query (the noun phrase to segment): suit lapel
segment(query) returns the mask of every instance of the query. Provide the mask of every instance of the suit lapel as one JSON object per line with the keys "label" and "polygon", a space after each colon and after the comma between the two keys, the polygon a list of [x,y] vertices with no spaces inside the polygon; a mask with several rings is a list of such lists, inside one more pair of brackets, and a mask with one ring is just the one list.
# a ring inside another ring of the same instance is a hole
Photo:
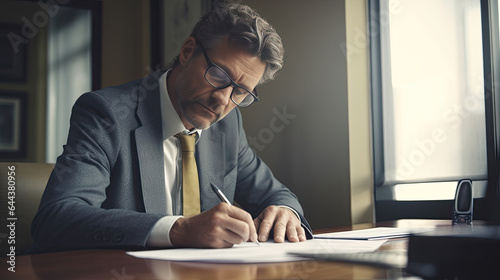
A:
{"label": "suit lapel", "polygon": [[[148,76],[143,79],[144,83],[138,86],[143,88],[137,91],[139,96],[137,110],[137,114],[142,126],[135,130],[135,135],[139,164],[141,183],[145,209],[147,213],[166,214],[166,201],[164,172],[162,127],[158,79],[163,72],[157,72],[152,75]],[[144,82],[149,89],[152,85],[147,83],[145,79],[156,79],[156,86],[146,92]]]}

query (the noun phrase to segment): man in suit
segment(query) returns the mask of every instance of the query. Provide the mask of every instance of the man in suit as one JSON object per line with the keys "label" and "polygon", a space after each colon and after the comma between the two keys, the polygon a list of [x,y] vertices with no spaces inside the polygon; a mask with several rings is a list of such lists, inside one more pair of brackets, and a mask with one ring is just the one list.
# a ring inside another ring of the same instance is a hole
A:
{"label": "man in suit", "polygon": [[[313,237],[296,196],[278,181],[267,167],[248,145],[238,107],[247,107],[258,100],[256,86],[272,79],[282,65],[283,49],[280,38],[274,29],[252,9],[243,5],[232,4],[220,6],[208,13],[200,20],[184,43],[171,68],[126,84],[102,89],[82,95],[73,107],[69,136],[62,155],[58,159],[50,178],[32,227],[32,234],[35,241],[33,252],[106,247],[134,248],[155,247],[188,247],[221,248],[247,241],[265,241],[271,237],[277,242],[289,241],[298,242]],[[178,133],[193,136],[196,142],[195,155],[199,178],[198,214],[186,215],[185,208],[187,195],[183,195],[182,154]],[[213,183],[232,201],[236,201],[242,208],[223,203],[212,187]]]}

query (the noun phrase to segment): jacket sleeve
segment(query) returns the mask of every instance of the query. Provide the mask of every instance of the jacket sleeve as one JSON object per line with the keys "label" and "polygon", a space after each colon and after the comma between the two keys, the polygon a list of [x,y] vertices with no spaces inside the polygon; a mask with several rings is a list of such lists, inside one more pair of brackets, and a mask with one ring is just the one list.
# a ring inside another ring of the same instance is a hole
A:
{"label": "jacket sleeve", "polygon": [[32,236],[35,243],[32,252],[55,251],[89,248],[118,247],[144,247],[149,232],[160,216],[127,209],[104,209],[100,207],[107,197],[106,189],[110,184],[111,172],[118,154],[121,140],[119,118],[113,111],[105,98],[95,93],[88,93],[81,96],[73,108],[68,139],[62,155],[58,159],[50,177],[42,198],[39,209],[32,223]]}

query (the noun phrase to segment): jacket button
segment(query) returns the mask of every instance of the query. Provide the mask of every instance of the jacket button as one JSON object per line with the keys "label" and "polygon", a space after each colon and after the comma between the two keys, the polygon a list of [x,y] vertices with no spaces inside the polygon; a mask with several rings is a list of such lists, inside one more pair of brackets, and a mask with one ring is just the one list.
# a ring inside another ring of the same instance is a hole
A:
{"label": "jacket button", "polygon": [[103,234],[102,230],[96,230],[94,236],[94,241],[101,242],[103,238]]}
{"label": "jacket button", "polygon": [[124,237],[124,234],[122,232],[118,232],[114,235],[113,242],[118,243],[122,241]]}

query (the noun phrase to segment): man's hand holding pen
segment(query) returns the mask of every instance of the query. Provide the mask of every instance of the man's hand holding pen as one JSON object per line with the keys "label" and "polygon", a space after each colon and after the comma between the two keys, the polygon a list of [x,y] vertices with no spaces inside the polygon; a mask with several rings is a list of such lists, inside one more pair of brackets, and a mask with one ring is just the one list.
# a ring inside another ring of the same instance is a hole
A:
{"label": "man's hand holding pen", "polygon": [[211,209],[194,216],[181,218],[176,221],[170,232],[170,240],[175,247],[219,248],[227,248],[240,243],[248,241],[257,241],[257,232],[254,223],[250,214],[242,209],[225,203],[221,203]]}
{"label": "man's hand holding pen", "polygon": [[213,190],[219,197],[223,203],[221,203],[211,209],[197,215],[190,217],[180,218],[172,227],[170,234],[170,240],[175,247],[219,248],[227,248],[243,242],[250,241],[258,243],[258,241],[264,242],[268,240],[271,231],[274,226],[274,241],[280,243],[285,241],[285,236],[291,242],[300,242],[306,240],[305,232],[301,225],[300,221],[294,212],[286,207],[274,206],[267,207],[257,218],[253,220],[250,214],[242,209],[231,205],[230,201],[226,197],[218,187],[212,185]]}

